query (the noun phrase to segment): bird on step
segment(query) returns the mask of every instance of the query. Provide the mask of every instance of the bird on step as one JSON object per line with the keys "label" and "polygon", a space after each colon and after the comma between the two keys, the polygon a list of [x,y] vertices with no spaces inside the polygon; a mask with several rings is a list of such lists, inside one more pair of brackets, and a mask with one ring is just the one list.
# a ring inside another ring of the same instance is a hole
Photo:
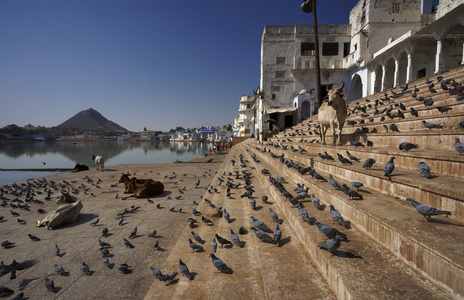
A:
{"label": "bird on step", "polygon": [[437,209],[428,205],[417,202],[411,198],[407,197],[409,198],[406,198],[406,201],[410,202],[420,214],[424,217],[426,221],[430,221],[431,216],[438,215],[451,215],[453,214],[449,211],[445,211]]}

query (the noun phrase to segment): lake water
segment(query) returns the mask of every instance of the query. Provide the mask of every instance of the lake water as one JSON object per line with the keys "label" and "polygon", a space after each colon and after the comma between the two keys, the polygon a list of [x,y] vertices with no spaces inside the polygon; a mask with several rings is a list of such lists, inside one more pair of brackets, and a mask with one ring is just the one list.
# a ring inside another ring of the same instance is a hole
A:
{"label": "lake water", "polygon": [[95,166],[94,161],[90,159],[92,154],[101,155],[105,158],[105,166],[124,164],[142,164],[171,163],[177,160],[188,161],[196,157],[201,157],[211,149],[213,144],[205,143],[179,142],[139,142],[117,141],[78,142],[58,141],[56,142],[28,142],[0,143],[0,169],[40,169],[45,171],[0,171],[0,185],[26,179],[50,175],[57,172],[46,172],[46,170],[64,168],[74,168],[76,162],[87,165],[91,168]]}

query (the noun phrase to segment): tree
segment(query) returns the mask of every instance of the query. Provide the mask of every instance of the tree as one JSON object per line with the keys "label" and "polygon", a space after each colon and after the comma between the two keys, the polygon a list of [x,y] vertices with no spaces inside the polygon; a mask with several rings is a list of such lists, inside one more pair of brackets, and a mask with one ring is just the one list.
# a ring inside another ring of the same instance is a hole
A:
{"label": "tree", "polygon": [[232,131],[232,125],[231,124],[227,124],[226,127],[226,131]]}

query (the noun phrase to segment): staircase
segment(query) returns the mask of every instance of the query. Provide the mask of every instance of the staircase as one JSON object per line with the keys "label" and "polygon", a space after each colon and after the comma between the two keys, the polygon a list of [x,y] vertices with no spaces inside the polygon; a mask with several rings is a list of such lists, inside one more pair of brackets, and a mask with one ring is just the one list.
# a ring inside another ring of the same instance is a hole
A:
{"label": "staircase", "polygon": [[[321,145],[316,131],[317,115],[273,137],[263,144],[259,144],[255,141],[246,141],[250,152],[257,155],[259,169],[264,162],[272,174],[284,174],[289,180],[289,185],[295,187],[297,183],[304,184],[327,206],[332,203],[354,227],[344,232],[350,237],[358,233],[365,246],[356,245],[357,242],[343,243],[341,247],[359,251],[372,242],[382,247],[380,258],[389,254],[395,256],[395,264],[406,266],[432,284],[449,292],[458,298],[464,298],[464,262],[463,258],[464,234],[464,155],[460,155],[453,148],[456,138],[464,139],[464,129],[457,124],[464,119],[464,100],[456,100],[456,96],[441,88],[436,75],[427,78],[435,84],[436,93],[430,93],[425,78],[409,85],[409,90],[397,98],[391,98],[392,93],[388,91],[391,102],[384,100],[374,108],[375,100],[385,97],[384,91],[348,104],[350,113],[345,126],[342,137],[342,146],[331,146],[331,132],[326,138],[328,145]],[[276,157],[283,155],[285,159],[304,166],[311,166],[327,180],[330,174],[341,184],[346,183],[349,187],[351,181],[360,181],[365,185],[359,190],[364,199],[350,201],[342,191],[334,190],[328,182],[317,181],[307,174],[302,176],[295,168],[289,168],[277,158],[272,158],[270,151]],[[287,216],[294,219],[294,225],[301,228],[300,237],[316,261],[320,259],[321,251],[316,250],[317,239],[312,240],[312,231],[320,236],[319,230],[298,223],[296,209],[291,209],[288,202],[269,183]],[[442,216],[434,217],[428,222],[418,219],[419,215],[411,204],[405,201],[407,197],[442,210],[451,211],[453,215],[448,218]],[[340,290],[350,290],[354,296],[358,290],[351,285],[341,269],[338,282],[333,282],[328,268],[332,263],[317,265],[337,294],[340,278],[346,279],[346,285]],[[406,107],[403,118],[390,118],[374,112],[393,106],[392,113],[397,113],[401,102]],[[464,83],[464,68],[460,67],[440,75],[445,79],[454,79],[459,83]],[[328,208],[321,212],[315,210],[310,201],[306,206],[310,215],[329,223]],[[337,160],[337,152],[347,157],[346,150],[362,161],[344,165]],[[384,176],[384,166],[392,156],[396,157],[394,171],[390,179]],[[417,166],[422,161],[430,165],[432,180],[421,176]],[[419,148],[404,152],[397,148],[402,141],[418,144]],[[377,275],[374,270],[370,276],[362,262],[353,267],[360,267],[368,282]],[[376,162],[371,170],[361,168],[366,158],[374,158]],[[356,147],[349,145],[351,140],[359,141],[364,145],[369,141],[373,142],[373,147]],[[426,129],[421,120],[441,125],[440,129]],[[334,161],[322,160],[318,154],[325,151],[333,157]],[[425,106],[419,97],[430,98],[435,102],[430,106]],[[447,106],[453,109],[444,113],[437,111],[439,106]],[[392,132],[388,127],[394,122],[400,132]],[[410,95],[415,86],[419,89],[416,99]],[[418,111],[418,118],[410,114],[410,107]],[[400,93],[401,89],[397,88],[393,92]]]}
{"label": "staircase", "polygon": [[[336,299],[464,299],[464,155],[459,155],[453,148],[456,137],[464,141],[464,129],[457,124],[464,119],[464,102],[440,88],[436,75],[427,78],[435,84],[436,93],[430,93],[425,78],[409,84],[409,91],[374,107],[375,101],[385,97],[384,91],[348,104],[350,113],[342,135],[342,146],[331,146],[331,136],[327,137],[328,145],[321,145],[317,133],[317,115],[261,143],[250,138],[232,148],[197,208],[201,214],[215,223],[211,226],[203,225],[198,216],[194,216],[198,225],[193,229],[186,226],[183,233],[163,266],[158,266],[164,274],[177,270],[180,257],[196,275],[192,282],[182,276],[176,284],[166,284],[156,280],[147,295],[147,299]],[[269,180],[269,175],[274,178],[283,177],[283,186],[296,198],[296,184],[304,184],[321,202],[323,209],[316,209],[309,198],[300,200],[310,216],[339,230],[348,236],[349,242],[343,242],[334,256],[316,246],[326,238],[315,226],[302,221],[296,209]],[[239,226],[244,226],[249,232],[239,236],[244,248],[235,246],[218,249],[216,255],[235,271],[232,275],[216,274],[209,255],[211,241],[216,233],[230,241],[230,228],[237,234]],[[275,211],[283,222],[280,227],[284,235],[279,245],[260,243],[250,229],[250,216],[256,217],[274,229],[268,208]],[[295,168],[297,164],[304,167],[310,166],[325,179],[329,180],[329,173],[340,184],[361,181],[364,185],[359,191],[363,200],[349,200],[343,191],[335,190],[327,181],[318,181],[307,173],[302,174]],[[452,216],[435,216],[427,223],[409,202],[404,201],[407,197],[442,210],[452,211]],[[250,173],[257,209],[252,211],[247,197],[243,197],[243,171]],[[192,253],[187,241],[191,236],[191,231],[198,233],[207,242],[203,245],[206,253]],[[328,205],[333,205],[351,225],[350,230],[332,222]],[[464,68],[460,67],[440,75],[446,80],[451,78],[460,83],[464,83]],[[229,211],[232,221],[228,223],[204,201],[205,198]],[[392,118],[374,112],[393,106],[392,113],[398,113],[400,103],[405,106],[404,118]],[[337,159],[337,152],[347,157],[346,150],[361,161],[342,165]],[[421,160],[431,167],[432,180],[420,175],[417,166]],[[390,178],[384,176],[384,166],[392,156],[396,156],[395,169]],[[402,141],[418,144],[419,148],[404,152],[397,148]],[[422,124],[422,120],[442,125],[440,129],[426,129]],[[361,167],[366,158],[374,158],[376,162],[370,170]],[[231,195],[226,194],[226,181],[241,186],[231,189]],[[335,161],[322,160],[318,154],[326,151]],[[425,106],[419,97],[433,98],[433,105]],[[437,106],[448,106],[452,109],[444,113],[438,111]],[[352,147],[349,141],[360,141],[365,147]],[[419,89],[416,100],[410,95],[415,86]],[[400,132],[391,132],[389,125],[396,124]],[[418,118],[410,114],[410,107],[418,111]],[[269,202],[262,202],[261,196],[268,196]],[[367,140],[373,142],[373,147],[366,147]],[[241,155],[245,163],[238,162]],[[399,93],[401,89],[397,88],[393,91]]]}

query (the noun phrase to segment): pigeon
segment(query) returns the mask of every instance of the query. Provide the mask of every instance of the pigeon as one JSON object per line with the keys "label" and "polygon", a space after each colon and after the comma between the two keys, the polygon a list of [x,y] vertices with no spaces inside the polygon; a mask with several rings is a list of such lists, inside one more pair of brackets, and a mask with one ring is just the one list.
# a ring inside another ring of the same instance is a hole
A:
{"label": "pigeon", "polygon": [[307,211],[299,202],[298,207],[298,211],[297,211],[300,217],[302,222],[306,222],[311,225],[314,225],[315,219],[316,218],[309,218]]}
{"label": "pigeon", "polygon": [[429,129],[430,131],[433,128],[443,128],[443,126],[441,125],[428,122],[427,122],[424,120],[422,120],[423,126]]}
{"label": "pigeon", "polygon": [[98,217],[95,221],[90,223],[92,225],[96,226],[98,224],[99,220],[99,219]]}
{"label": "pigeon", "polygon": [[256,218],[252,216],[250,216],[250,220],[251,224],[257,228],[266,232],[272,233],[273,231],[263,222]]}
{"label": "pigeon", "polygon": [[372,148],[373,146],[373,142],[369,140],[366,140],[366,144],[368,148],[369,147]]}
{"label": "pigeon", "polygon": [[343,190],[345,194],[349,196],[349,200],[353,200],[353,198],[357,198],[361,200],[363,199],[363,196],[354,190],[350,188],[345,184],[342,184]]}
{"label": "pigeon", "polygon": [[108,257],[110,256],[110,252],[109,252],[108,248],[102,247],[100,249],[101,254],[102,252],[103,257]]}
{"label": "pigeon", "polygon": [[232,274],[233,272],[233,270],[228,267],[221,259],[216,257],[214,254],[210,254],[211,259],[212,257],[212,262],[214,266],[218,271],[216,272],[219,272],[227,274]]}
{"label": "pigeon", "polygon": [[37,236],[30,234],[28,234],[29,238],[33,241],[40,241],[40,237],[39,239]]}
{"label": "pigeon", "polygon": [[[268,199],[268,196],[264,195],[263,197],[262,195],[262,201],[265,203],[267,203]],[[463,125],[462,127],[464,128],[464,121],[462,121]]]}
{"label": "pigeon", "polygon": [[247,233],[246,229],[242,226],[240,226],[238,230],[238,233],[241,234],[246,234]]}
{"label": "pigeon", "polygon": [[329,182],[334,189],[338,190],[342,190],[342,188],[337,181],[333,178],[331,174],[329,174]]}
{"label": "pigeon", "polygon": [[232,243],[224,238],[220,236],[217,234],[215,234],[215,238],[217,239],[217,243],[218,241],[220,245],[220,249],[221,247],[222,249],[224,244],[231,245]]}
{"label": "pigeon", "polygon": [[66,272],[65,271],[64,268],[60,265],[56,264],[54,264],[54,270],[57,274],[62,275]]}
{"label": "pigeon", "polygon": [[82,262],[81,266],[81,270],[84,274],[88,275],[92,275],[92,273],[89,269],[89,266],[84,262]]}
{"label": "pigeon", "polygon": [[355,161],[359,162],[360,161],[359,158],[358,158],[354,156],[348,151],[346,151],[348,157],[351,161]]}
{"label": "pigeon", "polygon": [[460,156],[463,152],[464,154],[464,143],[461,143],[459,138],[456,138],[454,146],[454,148],[459,154]]}
{"label": "pigeon", "polygon": [[273,237],[274,244],[278,245],[280,240],[282,236],[282,233],[279,227],[279,224],[276,224],[276,229],[274,230]]}
{"label": "pigeon", "polygon": [[128,238],[132,238],[136,236],[137,232],[137,227],[135,227],[131,232]]}
{"label": "pigeon", "polygon": [[16,295],[12,298],[10,299],[13,300],[22,300],[27,298],[24,298],[24,292],[22,292]]}
{"label": "pigeon", "polygon": [[194,278],[194,274],[191,273],[188,268],[186,264],[181,261],[183,260],[179,259],[179,271],[182,275],[186,277],[190,280],[193,280]]}
{"label": "pigeon", "polygon": [[120,217],[118,220],[118,225],[121,226],[122,225],[124,221],[123,217]]}
{"label": "pigeon", "polygon": [[322,208],[320,204],[320,202],[318,198],[313,194],[312,193],[311,201],[317,209],[321,210]]}
{"label": "pigeon", "polygon": [[452,215],[452,213],[448,211],[445,211],[437,209],[425,204],[422,204],[413,200],[413,199],[408,197],[407,199],[406,197],[406,201],[410,202],[416,209],[425,219],[426,221],[430,221],[431,216],[438,215]]}
{"label": "pigeon", "polygon": [[426,178],[430,179],[432,178],[430,172],[430,167],[425,163],[421,161],[418,165],[418,169],[421,175],[425,176]]}
{"label": "pigeon", "polygon": [[464,129],[464,120],[463,120],[459,122],[459,127],[462,129]]}
{"label": "pigeon", "polygon": [[44,284],[48,291],[52,291],[51,292],[55,293],[55,288],[53,280],[49,279],[50,278],[45,278],[44,283]]}
{"label": "pigeon", "polygon": [[320,222],[316,222],[315,224],[322,233],[326,235],[328,239],[333,239],[338,235],[340,236],[340,240],[342,241],[346,241],[347,239],[347,238],[346,234],[340,232],[336,229],[327,224],[321,224]]}
{"label": "pigeon", "polygon": [[194,240],[202,244],[206,243],[205,242],[200,236],[192,231],[191,232],[192,236]]}
{"label": "pigeon", "polygon": [[206,225],[213,224],[214,226],[214,223],[210,220],[208,219],[203,216],[201,216],[201,218],[202,222]]}
{"label": "pigeon", "polygon": [[228,222],[226,223],[230,223],[230,217],[229,212],[226,211],[226,209],[223,209],[223,218]]}
{"label": "pigeon", "polygon": [[217,243],[215,238],[213,238],[213,241],[211,243],[211,247],[213,251],[213,253],[216,253],[217,247]]}
{"label": "pigeon", "polygon": [[9,242],[7,239],[5,242],[4,240],[1,244],[1,245],[4,249],[8,249],[16,246],[17,245],[13,242]]}
{"label": "pigeon", "polygon": [[411,115],[416,116],[414,117],[418,117],[418,111],[411,107],[410,106],[410,111]]}
{"label": "pigeon", "polygon": [[349,229],[350,226],[349,223],[344,220],[341,214],[338,210],[335,209],[333,205],[329,205],[330,209],[330,214],[333,220],[333,221],[338,223],[344,227],[348,229]]}
{"label": "pigeon", "polygon": [[405,152],[415,148],[419,148],[420,147],[416,144],[414,144],[407,142],[401,142],[399,146],[399,150],[401,150],[405,151]]}
{"label": "pigeon", "polygon": [[389,161],[386,164],[384,170],[384,176],[386,176],[390,177],[390,176],[393,171],[395,167],[394,162],[395,157],[391,157]]}
{"label": "pigeon", "polygon": [[10,295],[14,293],[14,291],[2,285],[0,285],[0,297],[8,297]]}
{"label": "pigeon", "polygon": [[161,272],[158,268],[151,267],[148,269],[150,269],[155,277],[156,278],[160,280],[161,280],[161,279],[163,276]]}
{"label": "pigeon", "polygon": [[369,169],[370,170],[375,163],[376,162],[373,158],[369,158],[367,159],[366,159],[363,165],[363,168]]}
{"label": "pigeon", "polygon": [[270,215],[272,220],[277,223],[280,224],[282,224],[282,222],[278,217],[276,213],[271,209],[273,208],[269,208]]}
{"label": "pigeon", "polygon": [[204,251],[203,247],[191,241],[193,240],[189,239],[188,238],[190,248],[192,249],[192,253],[195,252],[204,252]]}
{"label": "pigeon", "polygon": [[262,242],[269,243],[274,243],[274,240],[267,234],[263,231],[252,226],[250,229],[254,231],[255,236]]}
{"label": "pigeon", "polygon": [[398,132],[399,132],[399,130],[395,123],[392,123],[389,127],[391,131]]}
{"label": "pigeon", "polygon": [[118,266],[118,270],[122,272],[124,274],[128,274],[132,273],[132,270],[130,270],[128,265],[126,264],[121,264]]}
{"label": "pigeon", "polygon": [[127,248],[134,248],[134,245],[130,243],[127,239],[123,238],[123,241],[124,243]]}
{"label": "pigeon", "polygon": [[452,110],[452,108],[445,106],[438,106],[437,109],[439,112],[444,113],[450,110]]}
{"label": "pigeon", "polygon": [[338,160],[343,164],[352,164],[352,162],[346,158],[341,155],[342,154],[337,153]]}
{"label": "pigeon", "polygon": [[329,250],[327,251],[332,254],[331,255],[330,257],[333,257],[333,253],[340,247],[340,236],[338,235],[333,239],[331,239],[323,242],[319,242],[318,248]]}
{"label": "pigeon", "polygon": [[111,268],[111,263],[110,265],[109,258],[107,256],[103,256],[102,259],[103,264],[107,267],[110,268]]}
{"label": "pigeon", "polygon": [[358,191],[360,187],[364,186],[361,182],[357,181],[352,181],[351,184],[355,189],[356,187],[356,191]]}
{"label": "pigeon", "polygon": [[237,235],[237,234],[234,233],[232,229],[230,229],[231,238],[232,242],[241,248],[243,248],[243,244],[242,243]]}
{"label": "pigeon", "polygon": [[106,227],[102,229],[102,236],[105,237],[107,236],[108,232],[108,227],[107,229]]}
{"label": "pigeon", "polygon": [[60,248],[56,245],[55,244],[54,253],[57,257],[58,256],[60,255]]}
{"label": "pigeon", "polygon": [[150,237],[156,237],[157,232],[158,231],[154,230],[152,231],[147,235]]}
{"label": "pigeon", "polygon": [[256,202],[254,198],[250,196],[249,198],[249,202],[251,206],[252,210],[256,210]]}
{"label": "pigeon", "polygon": [[360,147],[364,147],[364,146],[361,142],[352,140],[350,140],[350,144],[356,148],[359,146]]}

